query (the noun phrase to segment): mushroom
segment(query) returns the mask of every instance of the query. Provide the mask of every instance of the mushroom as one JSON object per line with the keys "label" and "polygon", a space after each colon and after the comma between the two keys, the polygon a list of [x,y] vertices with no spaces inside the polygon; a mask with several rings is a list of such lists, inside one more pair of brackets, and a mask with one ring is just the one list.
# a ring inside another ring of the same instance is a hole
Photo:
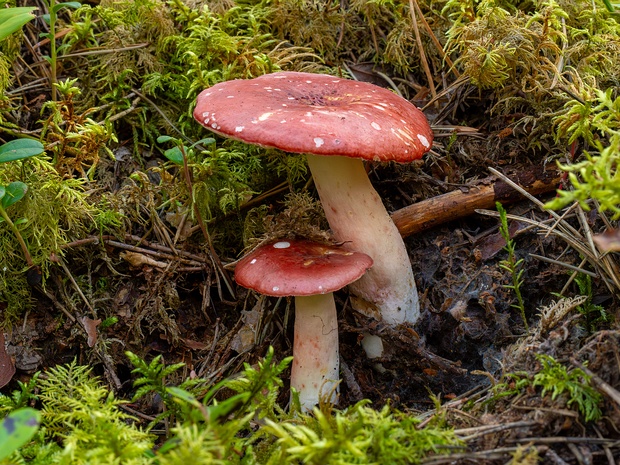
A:
{"label": "mushroom", "polygon": [[344,79],[328,75],[293,72],[279,72],[248,80],[236,80],[220,83],[200,93],[194,113],[196,120],[212,131],[244,142],[291,152],[307,154],[309,166],[328,221],[336,239],[345,243],[344,248],[366,252],[374,261],[373,268],[349,288],[357,298],[352,302],[357,310],[393,326],[404,322],[413,323],[419,318],[419,301],[410,261],[402,238],[367,176],[363,160],[408,162],[419,158],[432,147],[433,133],[423,113],[412,104],[388,90],[371,84]]}
{"label": "mushroom", "polygon": [[295,311],[293,359],[291,378],[291,386],[297,390],[302,408],[307,411],[317,404],[322,396],[335,403],[339,373],[338,329],[336,308],[333,293],[360,278],[372,266],[373,260],[366,254],[350,251],[338,246],[331,246],[305,240],[282,240],[259,247],[239,261],[235,268],[235,279],[239,285],[269,296],[295,296]]}

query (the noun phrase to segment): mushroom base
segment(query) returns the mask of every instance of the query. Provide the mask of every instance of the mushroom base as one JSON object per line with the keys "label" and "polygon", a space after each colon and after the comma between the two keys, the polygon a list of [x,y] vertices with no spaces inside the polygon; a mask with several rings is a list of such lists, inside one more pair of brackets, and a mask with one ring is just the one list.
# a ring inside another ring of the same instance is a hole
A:
{"label": "mushroom base", "polygon": [[348,287],[357,298],[352,300],[353,307],[362,313],[393,326],[403,323],[415,323],[420,315],[418,296],[409,256],[402,238],[384,206],[378,194],[368,179],[363,162],[358,159],[339,156],[318,156],[308,154],[308,163],[328,221],[336,239],[345,243],[343,247],[368,254],[374,261],[373,267],[361,278]]}
{"label": "mushroom base", "polygon": [[336,307],[332,293],[311,296],[295,297],[295,313],[293,358],[291,378],[291,387],[297,390],[303,411],[308,411],[318,404],[320,397],[336,404],[337,398],[339,370],[338,329]]}

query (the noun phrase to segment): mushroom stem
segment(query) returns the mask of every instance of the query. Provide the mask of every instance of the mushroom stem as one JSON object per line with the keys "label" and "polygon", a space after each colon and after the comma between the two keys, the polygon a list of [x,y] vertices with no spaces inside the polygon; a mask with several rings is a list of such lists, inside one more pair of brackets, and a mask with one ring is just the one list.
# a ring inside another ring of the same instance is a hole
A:
{"label": "mushroom stem", "polygon": [[374,261],[373,267],[357,281],[349,285],[351,291],[357,298],[352,300],[353,307],[362,313],[393,326],[403,323],[415,323],[420,314],[418,296],[410,261],[403,239],[390,217],[367,175],[362,160],[341,156],[321,156],[308,154],[308,163],[328,221],[336,239],[345,243],[344,247],[368,254]]}
{"label": "mushroom stem", "polygon": [[333,403],[337,401],[337,383],[339,376],[339,359],[337,314],[333,294],[327,293],[309,296],[295,296],[295,314],[293,360],[291,378],[291,386],[298,390],[301,406],[304,411],[312,410],[322,396]]}

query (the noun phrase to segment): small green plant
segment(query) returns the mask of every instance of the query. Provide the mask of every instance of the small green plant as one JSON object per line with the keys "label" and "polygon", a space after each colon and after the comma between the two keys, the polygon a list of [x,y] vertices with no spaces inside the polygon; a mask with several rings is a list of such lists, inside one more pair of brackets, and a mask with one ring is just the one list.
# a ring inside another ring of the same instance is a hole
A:
{"label": "small green plant", "polygon": [[559,396],[567,395],[567,406],[571,406],[575,405],[586,421],[591,421],[599,419],[602,414],[599,406],[602,401],[602,396],[590,383],[590,377],[579,368],[574,368],[569,370],[550,356],[542,354],[537,354],[537,360],[541,363],[542,368],[533,378],[532,385],[537,386],[542,388],[542,396],[551,392],[551,399],[556,400]]}
{"label": "small green plant", "polygon": [[550,393],[552,401],[564,396],[567,407],[575,406],[587,422],[599,419],[602,414],[599,406],[603,400],[602,396],[591,384],[591,378],[579,368],[568,369],[552,357],[544,354],[537,354],[536,359],[541,365],[539,371],[533,376],[527,372],[523,371],[505,374],[503,382],[496,384],[493,388],[493,396],[490,401],[522,394],[529,387],[542,387],[541,397]]}
{"label": "small green plant", "polygon": [[5,416],[9,413],[16,410],[29,406],[32,401],[37,400],[34,392],[37,387],[37,382],[41,372],[36,372],[30,379],[29,381],[25,383],[17,379],[17,384],[20,390],[15,390],[9,395],[4,395],[0,394],[0,415]]}
{"label": "small green plant", "polygon": [[149,363],[139,357],[131,352],[125,353],[135,368],[132,372],[139,376],[134,382],[134,387],[137,389],[133,397],[133,402],[150,394],[154,394],[159,396],[163,400],[167,407],[165,411],[160,414],[152,421],[151,426],[167,418],[174,417],[179,410],[179,405],[171,401],[171,397],[167,390],[166,383],[166,378],[171,375],[184,366],[183,362],[167,366],[164,364],[161,356],[157,356]]}
{"label": "small green plant", "polygon": [[611,319],[611,315],[607,312],[603,306],[595,304],[592,299],[594,295],[592,285],[592,277],[586,274],[580,273],[575,278],[575,282],[579,289],[579,293],[584,296],[587,296],[587,300],[582,304],[577,307],[577,311],[583,315],[585,320],[584,326],[590,335],[597,329],[598,324],[610,323]]}
{"label": "small green plant", "polygon": [[164,156],[175,164],[183,167],[187,162],[186,156],[193,156],[195,147],[199,145],[207,145],[215,143],[215,139],[210,137],[202,139],[194,143],[189,147],[182,145],[181,141],[170,136],[161,136],[157,138],[157,142],[161,144],[171,141],[177,144],[173,147],[164,151]]}
{"label": "small green plant", "polygon": [[[165,406],[176,413],[175,419],[178,425],[172,430],[173,436],[156,452],[160,464],[183,464],[182,458],[192,458],[191,463],[238,463],[240,451],[252,450],[252,443],[257,440],[251,428],[251,421],[266,418],[284,417],[284,413],[276,404],[278,393],[283,384],[279,376],[290,366],[291,358],[286,358],[279,362],[274,362],[274,351],[271,347],[264,359],[258,363],[256,368],[246,364],[244,371],[238,376],[210,385],[203,379],[187,380],[177,386],[164,386],[163,376],[171,374],[179,368],[179,363],[166,368],[159,357],[148,364],[133,354],[127,354],[136,368],[134,372],[141,375],[134,383],[139,388],[135,396],[142,396],[152,393],[161,393]],[[235,393],[223,400],[217,400],[216,396],[225,388]]]}
{"label": "small green plant", "polygon": [[[10,218],[6,210],[8,208],[23,198],[27,192],[28,186],[24,183],[20,181],[15,181],[5,185],[0,184],[0,215],[7,224],[17,239],[19,243],[27,263],[29,267],[33,267],[34,263],[27,246],[18,228]],[[19,139],[3,144],[0,148],[0,163],[4,163],[27,158],[41,154],[44,150],[43,145],[38,141],[27,139]]]}
{"label": "small green plant", "polygon": [[604,147],[598,144],[600,150],[598,155],[585,154],[585,160],[571,165],[560,164],[560,168],[567,172],[572,189],[568,190],[564,189],[558,191],[558,196],[546,204],[547,208],[556,210],[562,208],[571,203],[576,202],[585,210],[589,212],[591,199],[597,200],[601,211],[611,211],[613,220],[620,218],[620,171],[618,167],[620,159],[620,133],[611,136],[608,145]]}
{"label": "small green plant", "polygon": [[[133,373],[140,376],[134,381],[134,387],[138,388],[134,396],[134,401],[150,394],[157,394],[162,398],[167,410],[157,417],[154,423],[173,416],[179,421],[186,420],[217,422],[223,418],[243,418],[249,413],[255,414],[258,409],[262,416],[277,409],[275,402],[278,389],[283,384],[278,377],[290,364],[291,358],[287,358],[276,365],[273,360],[274,352],[271,347],[263,360],[258,365],[258,370],[246,364],[243,376],[230,380],[224,380],[210,387],[204,379],[186,380],[175,386],[169,386],[165,379],[185,365],[181,363],[165,366],[160,355],[148,363],[129,351],[126,355],[135,367]],[[214,401],[216,394],[224,387],[233,390],[236,394],[221,402]]]}
{"label": "small green plant", "polygon": [[508,272],[513,283],[504,286],[514,291],[518,303],[511,305],[519,311],[526,330],[530,328],[529,327],[525,313],[524,303],[521,291],[521,287],[523,283],[523,259],[516,259],[516,248],[515,241],[511,238],[508,224],[506,211],[501,204],[497,201],[496,206],[500,216],[500,232],[506,243],[504,249],[508,255],[507,259],[503,260],[499,263],[500,268]]}
{"label": "small green plant", "polygon": [[0,215],[10,228],[16,237],[22,249],[24,256],[29,267],[32,267],[34,264],[27,246],[20,232],[7,213],[6,209],[23,198],[27,191],[27,186],[25,183],[18,181],[9,183],[8,185],[0,185]]}
{"label": "small green plant", "polygon": [[57,14],[63,8],[79,8],[82,4],[79,2],[66,2],[56,3],[56,0],[44,0],[44,2],[48,8],[49,13],[43,16],[49,26],[49,32],[41,34],[41,36],[47,38],[50,42],[50,56],[46,58],[50,65],[50,75],[51,97],[54,102],[57,97],[57,91],[56,87],[57,79],[57,59],[56,36]]}
{"label": "small green plant", "polygon": [[[157,138],[157,143],[174,142],[175,146],[164,151],[164,156],[180,168],[190,198],[190,202],[195,208],[194,212],[199,222],[202,215],[209,220],[215,216],[215,210],[220,209],[224,213],[234,209],[238,209],[241,203],[253,194],[246,183],[245,177],[250,177],[250,173],[257,168],[254,157],[246,156],[241,152],[215,148],[215,139],[210,137],[199,140],[188,147],[179,140],[168,136],[161,136]],[[198,149],[209,146],[210,150]]]}
{"label": "small green plant", "polygon": [[109,122],[97,123],[87,116],[92,110],[79,113],[76,108],[78,104],[76,97],[80,96],[82,90],[76,85],[77,79],[67,79],[53,85],[60,95],[60,99],[48,101],[43,105],[42,110],[49,110],[49,115],[43,123],[42,137],[57,142],[52,147],[55,169],[64,177],[74,177],[77,172],[81,177],[93,180],[101,152],[107,154],[110,158],[115,159],[113,153],[108,145],[112,142],[117,142],[116,136],[113,131]]}

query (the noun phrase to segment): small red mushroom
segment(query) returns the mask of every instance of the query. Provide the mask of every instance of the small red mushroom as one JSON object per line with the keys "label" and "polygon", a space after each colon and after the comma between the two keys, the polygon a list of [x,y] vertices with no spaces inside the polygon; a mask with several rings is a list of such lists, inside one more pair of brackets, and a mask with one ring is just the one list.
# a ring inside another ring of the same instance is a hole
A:
{"label": "small red mushroom", "polygon": [[193,117],[211,131],[248,143],[305,154],[328,221],[336,239],[345,243],[344,248],[366,252],[374,261],[373,268],[349,288],[359,298],[354,301],[355,308],[390,325],[406,322],[413,323],[419,318],[419,301],[409,257],[402,238],[367,176],[362,160],[408,162],[419,158],[432,147],[433,133],[423,113],[408,101],[381,87],[327,75],[292,72],[279,72],[248,80],[236,80],[220,83],[203,91],[198,97]]}
{"label": "small red mushroom", "polygon": [[239,285],[269,296],[295,296],[295,313],[293,359],[291,378],[291,386],[298,391],[301,405],[304,410],[310,410],[323,396],[335,403],[339,370],[338,331],[336,308],[333,293],[360,278],[372,265],[372,259],[366,254],[350,251],[337,246],[331,246],[304,240],[282,240],[259,247],[238,262],[235,269],[235,279]]}

